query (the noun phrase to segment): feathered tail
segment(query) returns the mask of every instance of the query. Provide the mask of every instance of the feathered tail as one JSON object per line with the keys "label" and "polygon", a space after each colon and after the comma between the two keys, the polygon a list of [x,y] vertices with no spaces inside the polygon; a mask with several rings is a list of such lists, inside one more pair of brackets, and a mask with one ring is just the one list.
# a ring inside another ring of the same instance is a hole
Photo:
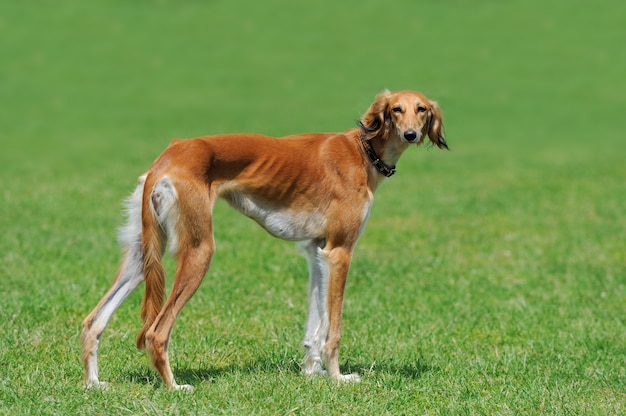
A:
{"label": "feathered tail", "polygon": [[137,349],[145,349],[145,334],[156,319],[163,306],[165,294],[165,273],[162,262],[162,258],[167,240],[163,229],[159,223],[159,218],[164,211],[164,199],[171,200],[159,192],[158,186],[161,181],[153,186],[153,180],[148,176],[144,188],[142,202],[142,248],[144,261],[143,268],[145,280],[145,290],[141,306],[141,317],[144,324],[136,339]]}

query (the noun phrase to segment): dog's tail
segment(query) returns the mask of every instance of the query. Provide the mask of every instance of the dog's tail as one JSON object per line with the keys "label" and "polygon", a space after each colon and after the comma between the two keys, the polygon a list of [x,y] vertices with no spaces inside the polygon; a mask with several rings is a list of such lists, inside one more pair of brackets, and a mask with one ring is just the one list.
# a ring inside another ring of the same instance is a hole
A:
{"label": "dog's tail", "polygon": [[172,217],[177,210],[177,199],[175,190],[169,178],[163,177],[158,179],[148,174],[143,192],[142,209],[141,241],[143,256],[143,269],[145,280],[145,290],[141,306],[141,317],[144,323],[142,328],[138,335],[136,343],[138,349],[144,349],[146,332],[153,324],[162,308],[165,295],[165,272],[162,262],[163,255],[168,236],[170,233],[170,248],[173,252],[176,246],[174,229],[175,221]]}

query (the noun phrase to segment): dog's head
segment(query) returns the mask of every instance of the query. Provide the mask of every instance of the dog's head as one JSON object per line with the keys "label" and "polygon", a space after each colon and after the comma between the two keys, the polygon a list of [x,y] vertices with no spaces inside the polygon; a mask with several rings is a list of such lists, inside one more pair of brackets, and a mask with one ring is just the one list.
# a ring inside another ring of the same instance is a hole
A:
{"label": "dog's head", "polygon": [[427,135],[433,145],[443,149],[449,149],[443,135],[443,122],[441,110],[437,103],[428,99],[422,93],[405,90],[405,91],[392,92],[385,90],[376,96],[374,101],[358,123],[368,140],[377,137],[387,140],[393,136],[405,143],[414,143],[419,144],[423,142],[423,138]]}

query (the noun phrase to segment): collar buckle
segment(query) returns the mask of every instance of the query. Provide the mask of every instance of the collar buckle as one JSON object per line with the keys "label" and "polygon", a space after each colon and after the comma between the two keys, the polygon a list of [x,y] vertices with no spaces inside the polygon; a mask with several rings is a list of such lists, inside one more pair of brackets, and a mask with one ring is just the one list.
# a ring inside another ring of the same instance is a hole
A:
{"label": "collar buckle", "polygon": [[383,162],[383,161],[378,158],[375,159],[377,160],[372,160],[372,157],[370,156],[372,163],[377,170],[382,174],[387,177],[391,177],[395,174],[396,170],[395,166],[390,167]]}

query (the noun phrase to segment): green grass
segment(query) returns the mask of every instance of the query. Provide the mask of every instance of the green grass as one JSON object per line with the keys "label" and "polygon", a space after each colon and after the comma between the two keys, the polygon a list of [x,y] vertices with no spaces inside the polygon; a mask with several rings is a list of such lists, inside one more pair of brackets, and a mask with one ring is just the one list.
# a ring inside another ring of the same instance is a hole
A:
{"label": "green grass", "polygon": [[[620,35],[626,12],[620,1],[574,1],[322,2],[76,1],[0,2],[0,323],[0,414],[624,414],[626,410],[626,151],[624,145],[626,94],[626,52]],[[102,340],[100,355],[101,378],[114,384],[108,391],[83,390],[79,340],[80,324],[110,284],[120,259],[114,231],[122,221],[121,202],[142,172],[172,138],[224,132],[256,132],[274,135],[348,129],[383,87],[421,89],[443,107],[450,153],[427,148],[409,150],[399,165],[399,173],[379,189],[369,224],[358,246],[348,281],[340,362],[343,370],[361,372],[363,383],[338,386],[324,379],[308,379],[299,375],[307,280],[305,262],[292,245],[269,238],[258,226],[219,203],[216,212],[217,252],[209,275],[176,323],[170,356],[178,382],[195,385],[195,393],[168,392],[142,352],[134,350],[140,292],[133,294],[114,316]]]}

